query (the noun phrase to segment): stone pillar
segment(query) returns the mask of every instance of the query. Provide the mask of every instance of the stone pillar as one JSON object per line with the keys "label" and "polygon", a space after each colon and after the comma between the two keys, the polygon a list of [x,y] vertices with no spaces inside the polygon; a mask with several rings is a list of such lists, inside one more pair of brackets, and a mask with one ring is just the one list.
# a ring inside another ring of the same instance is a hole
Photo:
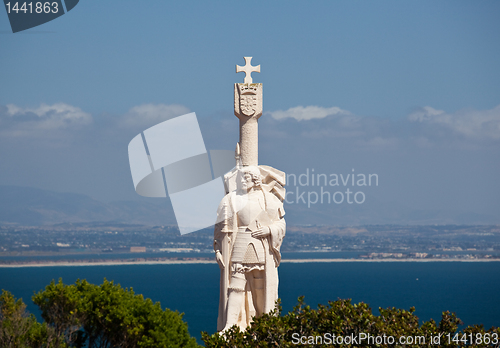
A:
{"label": "stone pillar", "polygon": [[258,166],[258,120],[262,113],[262,83],[236,83],[234,87],[234,112],[240,121],[240,136],[239,141],[242,166]]}

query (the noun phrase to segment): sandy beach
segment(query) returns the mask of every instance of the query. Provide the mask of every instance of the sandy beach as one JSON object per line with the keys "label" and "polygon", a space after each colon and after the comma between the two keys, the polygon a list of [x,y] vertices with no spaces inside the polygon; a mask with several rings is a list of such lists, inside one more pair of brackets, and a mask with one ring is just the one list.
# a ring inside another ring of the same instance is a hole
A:
{"label": "sandy beach", "polygon": [[[0,268],[40,267],[79,266],[109,266],[132,265],[151,265],[166,264],[170,265],[181,264],[216,264],[215,260],[198,259],[190,259],[188,260],[133,260],[129,261],[125,260],[94,261],[90,260],[83,262],[79,260],[74,262],[68,261],[48,261],[5,264],[0,264]],[[283,259],[281,263],[320,263],[363,262],[500,262],[500,259],[343,259],[337,258],[339,259]]]}

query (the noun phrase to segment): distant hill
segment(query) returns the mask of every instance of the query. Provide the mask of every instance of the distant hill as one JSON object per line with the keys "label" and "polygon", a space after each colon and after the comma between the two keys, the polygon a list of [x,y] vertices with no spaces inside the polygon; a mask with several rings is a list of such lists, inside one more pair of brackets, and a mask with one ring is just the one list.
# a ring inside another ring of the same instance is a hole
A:
{"label": "distant hill", "polygon": [[496,216],[471,212],[451,210],[445,207],[441,209],[412,209],[403,203],[399,204],[395,203],[384,203],[373,200],[359,205],[354,204],[350,205],[346,204],[317,204],[309,208],[305,205],[290,204],[285,206],[287,224],[298,225],[306,224],[334,226],[353,226],[393,224],[398,225],[447,225],[451,224],[464,225],[491,225],[500,224],[500,215]]}
{"label": "distant hill", "polygon": [[162,199],[146,199],[142,201],[127,201],[104,203],[85,195],[72,193],[62,193],[34,188],[13,186],[0,186],[0,224],[39,225],[55,224],[67,222],[90,222],[99,221],[154,225],[162,225],[175,224],[175,219],[168,200]]}
{"label": "distant hill", "polygon": [[[95,222],[106,222],[147,225],[166,225],[177,224],[169,199],[159,198],[146,198],[138,196],[135,201],[122,201],[107,203],[101,202],[83,194],[63,193],[27,187],[9,186],[0,186],[0,224],[13,224],[34,226],[64,223]],[[303,204],[285,204],[287,225],[308,225],[351,226],[382,224],[421,225],[438,225],[457,224],[480,225],[500,224],[500,216],[494,216],[467,212],[453,211],[445,209],[435,210],[430,209],[424,210],[409,209],[402,204],[395,204],[381,203],[374,200],[368,200],[363,204],[319,204],[313,205],[309,208]]]}

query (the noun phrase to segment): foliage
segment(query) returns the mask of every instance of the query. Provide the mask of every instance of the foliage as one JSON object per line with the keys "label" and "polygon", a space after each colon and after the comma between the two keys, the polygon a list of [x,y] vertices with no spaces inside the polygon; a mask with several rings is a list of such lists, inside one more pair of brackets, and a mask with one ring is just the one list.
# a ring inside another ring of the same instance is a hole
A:
{"label": "foliage", "polygon": [[[33,296],[33,300],[41,309],[44,323],[38,323],[35,317],[26,313],[26,305],[5,290],[0,296],[0,348],[22,348],[26,347],[49,348],[86,347],[90,348],[111,347],[198,347],[194,338],[189,336],[186,323],[182,322],[182,314],[161,308],[160,304],[134,294],[133,290],[125,289],[106,280],[99,286],[78,280],[74,285],[64,285],[60,279],[58,283],[52,282],[43,290]],[[454,313],[444,312],[439,323],[432,320],[420,324],[413,307],[407,310],[393,308],[379,309],[380,315],[374,315],[366,303],[352,304],[350,300],[338,300],[314,309],[304,303],[304,298],[300,296],[297,307],[283,316],[279,300],[274,311],[254,319],[249,328],[243,332],[235,326],[224,334],[202,334],[206,347],[294,347],[298,345],[312,347],[500,347],[500,343],[493,342],[493,334],[500,338],[500,328],[486,329],[481,325],[470,326],[458,332],[461,322]],[[397,340],[401,337],[423,338],[425,341],[402,344]],[[356,337],[358,341],[335,343],[336,338]],[[394,342],[387,341],[387,337],[395,337]],[[383,342],[375,341],[384,336]],[[359,339],[365,334],[365,342]],[[483,340],[487,335],[490,341]],[[438,338],[439,342],[431,340]]]}
{"label": "foliage", "polygon": [[154,303],[149,299],[144,299],[142,295],[135,295],[132,289],[124,289],[105,279],[100,286],[89,283],[85,280],[79,280],[73,285],[64,285],[60,279],[57,284],[53,281],[43,290],[33,296],[34,303],[38,305],[42,312],[42,317],[54,331],[58,340],[56,344],[66,343],[73,347],[103,348],[108,347],[138,347],[143,348],[156,347],[198,347],[194,338],[189,335],[186,323],[182,321],[182,314],[167,309],[163,311],[159,303]]}
{"label": "foliage", "polygon": [[[304,297],[300,297],[297,306],[285,315],[281,315],[282,308],[278,300],[276,310],[270,313],[254,319],[251,325],[243,332],[235,326],[223,334],[216,333],[212,335],[203,332],[202,336],[207,348],[212,347],[296,347],[297,345],[311,347],[453,347],[461,347],[466,346],[464,342],[457,339],[468,333],[478,334],[497,333],[500,340],[500,328],[495,328],[486,331],[482,326],[467,327],[455,337],[457,330],[461,322],[454,313],[444,312],[439,324],[431,320],[420,325],[413,306],[409,311],[395,308],[383,309],[379,307],[380,316],[374,315],[366,303],[352,304],[350,300],[338,300],[334,302],[330,301],[326,306],[320,304],[316,310],[305,304]],[[331,344],[326,337],[332,338],[334,343],[337,336],[348,337],[357,337],[357,341],[335,344]],[[399,337],[413,337],[411,338],[425,337],[425,344],[421,338],[418,343],[408,344],[399,344]],[[500,344],[492,345],[478,344],[474,343],[466,347],[499,347]],[[431,337],[440,337],[439,342],[432,344]],[[365,334],[365,341],[360,341],[360,334]],[[390,344],[389,336],[394,337],[394,343]],[[376,341],[376,337],[380,337],[382,343]],[[448,342],[447,334],[450,334],[450,342]],[[371,336],[372,340],[367,339]]]}
{"label": "foliage", "polygon": [[53,340],[55,335],[47,325],[38,323],[34,315],[28,315],[26,311],[26,304],[20,299],[16,300],[10,292],[3,290],[0,296],[0,347],[5,348],[42,347],[55,347]]}

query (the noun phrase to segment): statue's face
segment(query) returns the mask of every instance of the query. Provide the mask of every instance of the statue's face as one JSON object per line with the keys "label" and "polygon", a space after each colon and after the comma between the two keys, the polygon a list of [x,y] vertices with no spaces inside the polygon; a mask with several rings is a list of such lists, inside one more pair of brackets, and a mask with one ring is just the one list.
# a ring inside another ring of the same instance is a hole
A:
{"label": "statue's face", "polygon": [[242,189],[248,191],[252,189],[255,185],[253,178],[253,177],[250,172],[245,172],[243,176],[242,177]]}
{"label": "statue's face", "polygon": [[249,192],[252,188],[260,186],[262,182],[262,178],[259,170],[257,167],[249,166],[240,170],[238,174],[239,181],[238,190],[240,194],[244,193]]}

